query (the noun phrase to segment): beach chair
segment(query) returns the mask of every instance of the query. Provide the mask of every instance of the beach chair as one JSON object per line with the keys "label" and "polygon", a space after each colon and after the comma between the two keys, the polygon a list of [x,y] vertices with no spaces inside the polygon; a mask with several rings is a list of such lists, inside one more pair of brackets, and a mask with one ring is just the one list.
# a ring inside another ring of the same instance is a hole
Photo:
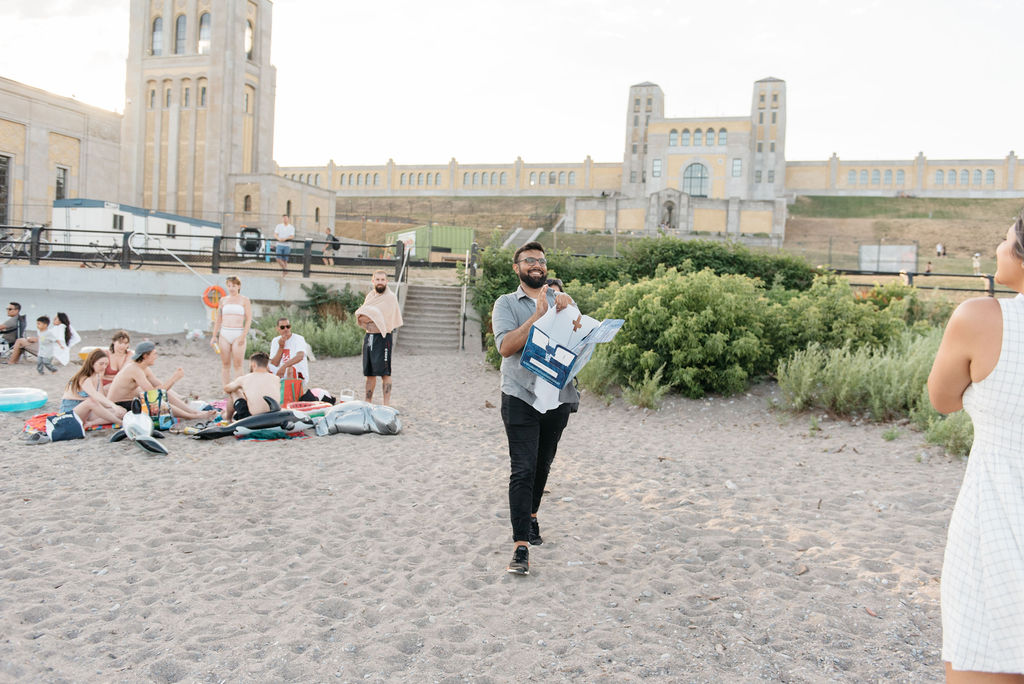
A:
{"label": "beach chair", "polygon": [[[20,314],[18,320],[15,339],[24,338],[27,325],[27,319],[26,314]],[[13,347],[4,339],[0,337],[0,357],[5,359],[9,357]],[[35,353],[28,349],[22,351],[35,357]]]}

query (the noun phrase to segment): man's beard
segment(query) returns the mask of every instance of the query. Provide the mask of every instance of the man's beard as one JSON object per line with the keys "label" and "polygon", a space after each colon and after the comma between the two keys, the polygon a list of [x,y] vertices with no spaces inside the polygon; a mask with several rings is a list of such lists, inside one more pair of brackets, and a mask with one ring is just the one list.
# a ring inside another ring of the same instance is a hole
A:
{"label": "man's beard", "polygon": [[383,293],[387,288],[386,284],[380,284],[375,286],[375,291],[378,293]]}
{"label": "man's beard", "polygon": [[545,285],[547,280],[546,273],[535,277],[530,275],[528,271],[521,271],[519,277],[522,283],[528,287],[538,289]]}

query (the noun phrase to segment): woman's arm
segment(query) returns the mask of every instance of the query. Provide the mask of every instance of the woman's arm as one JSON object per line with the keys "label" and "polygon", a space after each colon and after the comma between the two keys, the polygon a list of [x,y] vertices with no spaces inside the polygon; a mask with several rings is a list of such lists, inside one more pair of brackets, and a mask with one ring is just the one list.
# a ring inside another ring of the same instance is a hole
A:
{"label": "woman's arm", "polygon": [[216,346],[218,342],[220,329],[222,325],[222,317],[223,297],[218,303],[217,313],[213,327],[211,338],[211,346]]}
{"label": "woman's arm", "polygon": [[109,400],[103,391],[101,384],[101,378],[98,373],[86,379],[82,384],[82,390],[86,392],[89,396],[108,409],[113,409],[116,405]]}
{"label": "woman's arm", "polygon": [[927,383],[930,401],[935,409],[941,413],[947,414],[963,409],[963,393],[972,382],[981,380],[989,374],[997,362],[1002,338],[1002,318],[999,304],[995,299],[985,297],[966,301],[957,307],[947,325]]}
{"label": "woman's arm", "polygon": [[252,315],[251,300],[247,297],[243,297],[245,313],[245,319],[243,327],[243,340],[247,339],[252,321]]}

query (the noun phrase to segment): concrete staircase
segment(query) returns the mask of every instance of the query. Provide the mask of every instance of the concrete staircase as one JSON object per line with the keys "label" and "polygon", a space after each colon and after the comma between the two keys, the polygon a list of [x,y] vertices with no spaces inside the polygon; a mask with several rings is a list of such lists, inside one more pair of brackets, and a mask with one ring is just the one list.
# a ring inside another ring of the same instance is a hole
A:
{"label": "concrete staircase", "polygon": [[432,353],[454,353],[460,350],[459,325],[461,301],[461,287],[449,286],[409,285],[402,314],[404,323],[398,331],[396,348],[403,354]]}

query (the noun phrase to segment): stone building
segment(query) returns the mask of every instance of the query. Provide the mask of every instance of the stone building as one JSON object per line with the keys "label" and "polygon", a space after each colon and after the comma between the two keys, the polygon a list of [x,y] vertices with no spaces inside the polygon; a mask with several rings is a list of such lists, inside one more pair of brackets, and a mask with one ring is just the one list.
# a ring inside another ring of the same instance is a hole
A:
{"label": "stone building", "polygon": [[220,223],[225,234],[234,234],[242,224],[273,227],[282,214],[289,214],[300,232],[321,232],[335,221],[334,192],[279,176],[272,157],[276,71],[270,63],[272,4],[265,0],[131,0],[125,107],[123,117],[10,81],[0,80],[0,216],[11,222],[32,221],[50,224],[53,200],[80,197],[112,201]]}

